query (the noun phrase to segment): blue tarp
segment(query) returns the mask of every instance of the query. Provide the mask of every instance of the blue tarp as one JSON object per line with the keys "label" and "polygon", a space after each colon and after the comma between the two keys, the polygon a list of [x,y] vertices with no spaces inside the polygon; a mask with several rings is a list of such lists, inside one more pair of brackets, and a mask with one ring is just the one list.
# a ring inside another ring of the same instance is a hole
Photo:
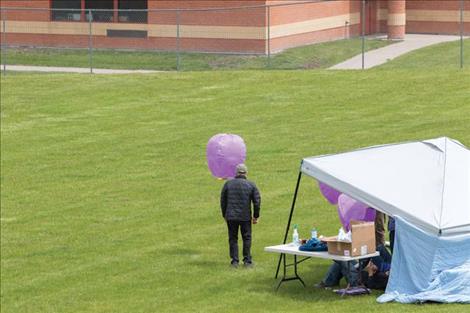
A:
{"label": "blue tarp", "polygon": [[470,303],[470,234],[443,237],[426,233],[397,216],[395,241],[390,278],[385,293],[376,300],[380,302],[396,301],[403,303],[409,303],[430,301],[450,303]]}

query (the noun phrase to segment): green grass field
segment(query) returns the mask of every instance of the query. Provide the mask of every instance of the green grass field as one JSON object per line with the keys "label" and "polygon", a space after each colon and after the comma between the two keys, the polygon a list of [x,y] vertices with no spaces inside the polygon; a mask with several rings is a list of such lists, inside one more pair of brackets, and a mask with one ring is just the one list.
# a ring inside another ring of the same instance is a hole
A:
{"label": "green grass field", "polygon": [[[361,39],[351,39],[324,43],[289,49],[283,52],[272,56],[270,65],[266,56],[242,55],[230,55],[195,53],[181,53],[180,71],[234,70],[286,69],[320,69],[329,67],[361,53]],[[93,67],[98,68],[123,69],[140,69],[170,71],[177,70],[177,57],[175,53],[167,52],[135,52],[96,50],[93,53]],[[89,67],[89,62],[88,50],[26,49],[10,48],[1,56],[8,64],[50,66]],[[456,41],[432,46],[406,54],[381,66],[385,68],[424,68],[447,69],[460,67],[460,41]],[[366,41],[366,50],[372,50],[394,43],[388,41],[371,39]],[[465,39],[464,44],[464,66],[470,66],[470,39]]]}
{"label": "green grass field", "polygon": [[[361,53],[361,39],[351,39],[324,43],[289,49],[281,53],[272,56],[270,65],[266,56],[246,55],[230,55],[195,53],[181,53],[180,70],[186,71],[205,70],[244,69],[262,69],[266,68],[279,69],[305,69],[326,68]],[[124,69],[177,70],[177,54],[170,52],[132,52],[101,50],[95,50],[93,54],[93,67],[98,68]],[[3,56],[7,64],[54,66],[85,67],[89,66],[88,50],[26,49],[16,49],[10,48]],[[392,42],[381,40],[366,40],[366,51],[386,46]]]}
{"label": "green grass field", "polygon": [[[468,306],[431,304],[418,305],[376,304],[379,291],[370,296],[342,298],[329,291],[317,290],[312,286],[323,277],[329,265],[328,261],[312,259],[301,264],[299,270],[308,287],[304,288],[297,282],[287,282],[276,293],[274,276],[278,255],[263,252],[263,247],[282,242],[301,157],[344,151],[371,145],[449,135],[470,147],[470,70],[397,69],[389,68],[364,71],[231,71],[112,76],[61,74],[9,74],[1,79],[1,312],[356,312],[468,312]],[[260,223],[254,227],[253,255],[256,266],[252,270],[230,268],[226,227],[220,215],[219,194],[223,183],[211,177],[206,165],[205,146],[210,136],[222,132],[239,134],[246,140],[250,178],[257,182],[263,198]],[[336,234],[339,225],[336,210],[322,198],[313,179],[303,178],[293,222],[299,224],[301,236],[306,236],[314,224],[322,235]]]}
{"label": "green grass field", "polygon": [[[445,43],[434,45],[411,52],[395,59],[394,60],[383,65],[380,67],[387,69],[397,68],[416,69],[441,69],[460,68],[460,41],[455,41],[453,42]],[[465,39],[463,42],[463,55],[464,67],[470,67],[470,39]]]}

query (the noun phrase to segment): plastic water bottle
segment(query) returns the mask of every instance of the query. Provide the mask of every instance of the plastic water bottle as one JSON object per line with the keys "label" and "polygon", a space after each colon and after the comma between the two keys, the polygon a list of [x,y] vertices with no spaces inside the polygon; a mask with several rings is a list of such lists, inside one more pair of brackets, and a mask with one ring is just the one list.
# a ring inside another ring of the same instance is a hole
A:
{"label": "plastic water bottle", "polygon": [[297,224],[294,225],[293,236],[293,244],[297,246],[299,245],[300,241],[299,239],[298,226]]}
{"label": "plastic water bottle", "polygon": [[313,239],[317,239],[317,231],[315,227],[313,229],[312,227],[311,234],[311,238]]}

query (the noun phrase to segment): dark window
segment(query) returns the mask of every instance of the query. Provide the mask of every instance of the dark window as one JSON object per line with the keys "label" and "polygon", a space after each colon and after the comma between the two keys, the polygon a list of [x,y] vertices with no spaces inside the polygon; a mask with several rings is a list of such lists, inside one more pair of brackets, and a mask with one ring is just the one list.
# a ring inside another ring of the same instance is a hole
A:
{"label": "dark window", "polygon": [[[93,21],[98,22],[112,22],[114,13],[113,0],[86,0],[85,3],[85,9],[87,10],[91,9],[92,13]],[[86,12],[86,15],[88,15],[88,12]]]}
{"label": "dark window", "polygon": [[[119,10],[118,16],[119,22],[142,23],[147,23],[147,11],[139,11],[142,10],[147,10],[148,8],[147,4],[147,0],[119,0],[118,3],[120,12]],[[126,10],[132,10],[130,11],[124,11]],[[131,11],[135,9],[137,11]]]}
{"label": "dark window", "polygon": [[135,30],[116,30],[108,29],[107,32],[107,36],[110,37],[116,37],[135,38],[147,38],[148,34],[148,32],[147,31]]}
{"label": "dark window", "polygon": [[51,0],[52,15],[51,13],[52,20],[59,21],[80,21],[81,17],[81,0]]}

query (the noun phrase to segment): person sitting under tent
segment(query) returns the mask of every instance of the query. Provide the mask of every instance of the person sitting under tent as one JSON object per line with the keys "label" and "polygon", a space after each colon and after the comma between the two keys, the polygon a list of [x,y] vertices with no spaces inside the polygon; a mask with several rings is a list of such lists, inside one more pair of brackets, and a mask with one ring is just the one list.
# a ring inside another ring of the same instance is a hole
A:
{"label": "person sitting under tent", "polygon": [[[350,264],[343,261],[335,261],[330,267],[325,277],[321,282],[316,284],[315,287],[320,288],[330,288],[338,285],[342,277],[345,277],[350,287],[354,287],[360,284],[360,269],[364,267],[360,265],[365,263],[364,262],[350,261]],[[381,212],[376,210],[376,217],[374,223],[375,228],[376,248],[382,256],[382,250],[385,250],[389,257],[390,254],[386,251],[385,246],[384,225],[385,215]],[[376,260],[378,264],[380,260]],[[386,260],[389,260],[387,256]]]}
{"label": "person sitting under tent", "polygon": [[380,255],[370,259],[364,269],[361,273],[361,283],[368,288],[373,289],[378,289],[385,290],[387,285],[391,267],[391,261],[392,257],[386,248],[382,245],[377,247],[377,251],[379,251]]}
{"label": "person sitting under tent", "polygon": [[[330,267],[324,279],[319,283],[315,285],[315,287],[328,289],[334,287],[339,286],[340,281],[344,276],[350,288],[363,285],[371,289],[378,289],[385,290],[387,284],[391,266],[391,261],[392,257],[384,245],[379,245],[376,250],[379,251],[380,255],[367,260],[364,262],[351,261],[349,265],[343,261],[335,261]],[[367,264],[364,267],[363,264]],[[359,270],[365,268],[361,271]]]}
{"label": "person sitting under tent", "polygon": [[350,264],[348,266],[348,262],[342,261],[334,261],[332,265],[329,267],[328,271],[323,280],[319,283],[315,285],[315,287],[328,289],[339,286],[340,281],[344,277],[350,287],[357,287],[359,280],[359,263],[356,261],[350,261]]}

